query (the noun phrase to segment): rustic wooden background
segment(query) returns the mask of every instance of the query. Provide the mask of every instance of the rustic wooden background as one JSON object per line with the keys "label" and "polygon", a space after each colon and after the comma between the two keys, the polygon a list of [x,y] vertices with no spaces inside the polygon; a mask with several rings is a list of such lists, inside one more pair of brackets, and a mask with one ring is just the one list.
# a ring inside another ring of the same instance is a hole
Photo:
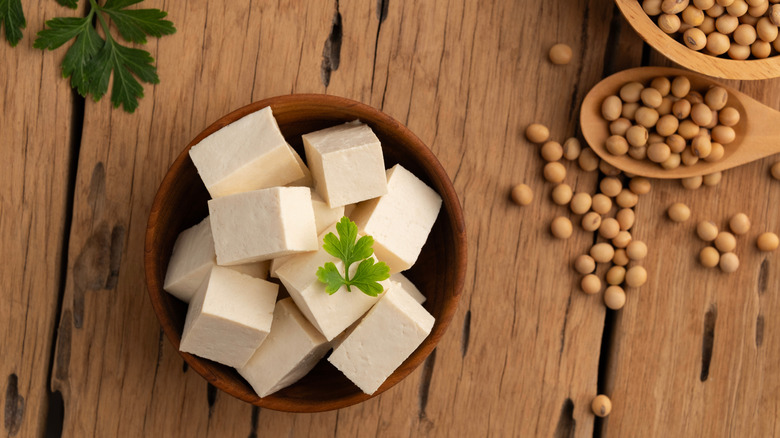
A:
{"label": "rustic wooden background", "polygon": [[[758,254],[752,242],[760,230],[780,231],[780,184],[767,176],[773,157],[726,173],[720,186],[687,192],[675,181],[658,182],[639,202],[635,236],[649,243],[648,285],[630,292],[623,311],[607,311],[598,296],[584,296],[569,263],[592,244],[592,235],[580,231],[567,241],[554,241],[547,230],[550,219],[566,211],[548,201],[551,185],[542,182],[539,149],[523,139],[523,128],[534,120],[547,124],[559,142],[577,133],[578,104],[589,88],[605,75],[632,66],[669,63],[642,43],[608,0],[518,0],[342,1],[322,2],[238,0],[229,2],[147,0],[143,6],[166,9],[179,32],[147,45],[157,62],[161,84],[147,87],[135,115],[111,109],[108,98],[96,103],[73,94],[58,72],[65,49],[46,53],[32,48],[33,34],[55,15],[78,14],[49,1],[23,1],[29,25],[17,49],[0,42],[0,142],[4,159],[0,161],[0,304],[0,391],[4,436],[372,436],[763,436],[780,435],[780,274],[778,254]],[[407,124],[437,155],[453,181],[465,210],[469,243],[469,265],[463,299],[448,334],[423,366],[394,388],[367,403],[333,412],[299,415],[254,408],[216,390],[187,367],[162,334],[146,295],[142,258],[146,219],[157,187],[172,160],[197,133],[228,111],[265,97],[298,92],[332,93],[365,102]],[[737,241],[742,267],[731,276],[699,267],[695,258],[702,246],[692,231],[697,220],[711,219],[722,225],[736,211],[745,211],[754,222],[752,234]],[[780,109],[780,80],[730,83],[772,107]],[[575,55],[570,65],[553,67],[546,59],[546,50],[557,41],[572,45]],[[521,181],[534,187],[536,200],[522,209],[507,201],[510,188]],[[589,402],[599,392],[609,394],[615,407],[607,419],[594,421]],[[687,224],[673,224],[664,218],[665,207],[680,200],[695,212]],[[594,190],[599,177],[570,166],[567,182],[581,190]]]}

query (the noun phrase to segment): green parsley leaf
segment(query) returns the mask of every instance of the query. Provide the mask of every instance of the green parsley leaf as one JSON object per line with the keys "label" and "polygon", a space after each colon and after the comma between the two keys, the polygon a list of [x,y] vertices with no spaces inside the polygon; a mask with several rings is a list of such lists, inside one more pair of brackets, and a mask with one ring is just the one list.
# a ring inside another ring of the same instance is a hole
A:
{"label": "green parsley leaf", "polygon": [[112,19],[122,37],[127,41],[139,43],[146,43],[146,36],[160,37],[164,35],[174,34],[175,30],[173,22],[162,19],[167,16],[166,12],[156,9],[124,9],[125,7],[138,2],[138,0],[107,0],[105,4],[101,9],[104,12]]}
{"label": "green parsley leaf", "polygon": [[[342,287],[346,286],[347,292],[351,291],[351,286],[355,286],[366,294],[374,297],[383,292],[383,286],[377,282],[389,279],[389,267],[383,262],[375,263],[372,257],[374,239],[370,236],[364,236],[356,241],[358,232],[357,225],[345,216],[335,225],[339,238],[330,232],[324,237],[323,249],[331,255],[341,260],[345,266],[345,276],[341,275],[334,263],[330,262],[319,268],[316,274],[320,282],[326,284],[326,292],[332,295]],[[350,265],[360,262],[352,279],[349,278]]]}
{"label": "green parsley leaf", "polygon": [[384,262],[374,263],[374,258],[367,258],[360,263],[350,283],[357,287],[366,294],[375,297],[383,291],[383,287],[377,281],[377,279],[385,279],[389,278],[389,268]]}
{"label": "green parsley leaf", "polygon": [[331,295],[335,293],[341,286],[346,284],[344,279],[339,272],[335,264],[331,262],[327,262],[324,266],[318,268],[316,275],[321,282],[326,284],[326,292]]}
{"label": "green parsley leaf", "polygon": [[17,45],[22,38],[22,31],[20,31],[26,27],[26,20],[24,16],[21,0],[0,0],[0,22],[5,28],[5,35],[6,39],[12,47]]}
{"label": "green parsley leaf", "polygon": [[65,6],[72,9],[77,9],[78,5],[78,0],[57,0],[57,1],[60,5]]}

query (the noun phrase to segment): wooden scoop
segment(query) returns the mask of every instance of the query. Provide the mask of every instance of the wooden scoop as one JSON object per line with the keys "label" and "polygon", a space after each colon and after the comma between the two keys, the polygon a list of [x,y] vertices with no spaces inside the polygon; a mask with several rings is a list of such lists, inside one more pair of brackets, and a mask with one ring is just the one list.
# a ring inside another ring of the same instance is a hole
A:
{"label": "wooden scoop", "polygon": [[[667,179],[676,179],[708,174],[736,167],[780,152],[780,113],[734,89],[723,85],[709,78],[684,70],[662,67],[640,67],[619,72],[604,79],[594,86],[586,96],[582,104],[580,116],[581,131],[588,144],[601,158],[618,169],[633,174],[652,178]],[[725,153],[720,161],[710,162],[699,160],[693,167],[682,164],[677,168],[668,171],[650,160],[636,160],[627,155],[617,156],[611,154],[605,148],[605,140],[611,135],[609,131],[609,122],[601,116],[601,106],[604,99],[611,95],[617,95],[621,87],[628,82],[636,81],[647,85],[654,77],[661,76],[671,77],[683,75],[690,80],[692,90],[704,90],[713,85],[723,86],[728,92],[729,96],[727,104],[740,112],[740,122],[734,128],[737,137],[732,143],[724,145]]]}

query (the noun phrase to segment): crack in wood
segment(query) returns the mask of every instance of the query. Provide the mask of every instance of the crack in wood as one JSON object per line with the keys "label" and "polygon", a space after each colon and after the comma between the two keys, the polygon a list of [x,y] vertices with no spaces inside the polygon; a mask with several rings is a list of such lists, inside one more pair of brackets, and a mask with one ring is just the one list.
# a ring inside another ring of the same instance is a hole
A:
{"label": "crack in wood", "polygon": [[764,332],[764,327],[765,323],[763,315],[759,314],[756,319],[756,328],[755,343],[756,347],[761,347],[763,342]]}
{"label": "crack in wood", "polygon": [[419,420],[427,419],[426,410],[429,397],[429,393],[436,356],[436,350],[435,348],[426,359],[423,365],[422,377],[421,379],[419,393]]}
{"label": "crack in wood", "polygon": [[709,375],[714,343],[715,328],[717,317],[717,308],[715,304],[712,304],[707,312],[706,311],[704,322],[704,330],[702,342],[702,362],[700,378],[702,382],[706,381]]}
{"label": "crack in wood", "polygon": [[57,342],[55,363],[53,375],[54,381],[52,386],[56,389],[60,389],[60,385],[68,380],[69,372],[69,368],[71,353],[71,347],[72,329],[74,324],[71,309],[66,309],[62,314],[57,334]]}
{"label": "crack in wood", "polygon": [[767,257],[761,263],[758,276],[757,289],[759,296],[763,295],[766,291],[768,287],[769,277],[769,261]]}
{"label": "crack in wood", "polygon": [[259,421],[259,417],[260,409],[258,406],[253,406],[251,411],[250,428],[250,433],[247,438],[257,438],[257,433]]}
{"label": "crack in wood", "polygon": [[112,230],[111,235],[111,240],[109,250],[109,260],[108,275],[104,288],[108,290],[115,289],[118,281],[123,251],[123,247],[125,238],[126,231],[124,225],[115,225]]}
{"label": "crack in wood", "polygon": [[337,0],[335,13],[332,20],[331,30],[329,35],[325,42],[322,54],[323,58],[321,66],[321,78],[324,85],[327,89],[330,81],[331,73],[339,68],[340,60],[340,53],[343,34],[342,17],[339,11],[339,2]]}
{"label": "crack in wood", "polygon": [[463,327],[461,345],[462,358],[466,356],[469,347],[470,339],[471,317],[471,310],[469,309],[466,313],[464,320]]}
{"label": "crack in wood", "polygon": [[388,9],[389,5],[389,0],[377,0],[376,14],[380,24],[387,18]]}
{"label": "crack in wood", "polygon": [[213,407],[216,401],[217,392],[216,387],[211,384],[212,383],[207,383],[207,400],[209,411],[209,417],[211,417],[213,411]]}
{"label": "crack in wood", "polygon": [[15,436],[19,431],[23,421],[25,406],[25,398],[19,394],[18,387],[18,377],[14,372],[8,376],[5,397],[4,422],[4,426],[9,436]]}
{"label": "crack in wood", "polygon": [[575,435],[576,425],[576,421],[573,416],[574,410],[574,404],[571,398],[567,398],[562,405],[560,416],[554,433],[554,438],[573,438]]}

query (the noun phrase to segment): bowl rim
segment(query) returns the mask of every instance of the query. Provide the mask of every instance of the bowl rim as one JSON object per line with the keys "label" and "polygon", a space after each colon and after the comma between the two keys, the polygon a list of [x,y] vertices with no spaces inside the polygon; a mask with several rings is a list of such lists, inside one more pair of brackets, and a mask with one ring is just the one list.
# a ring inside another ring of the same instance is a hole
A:
{"label": "bowl rim", "polygon": [[[144,245],[144,262],[146,287],[154,312],[168,339],[187,364],[214,386],[241,400],[260,407],[287,412],[319,412],[343,408],[356,404],[377,396],[402,380],[422,363],[434,349],[446,331],[458,308],[465,280],[467,263],[467,245],[463,210],[452,183],[441,164],[429,148],[405,126],[380,110],[367,105],[344,97],[322,94],[291,94],[271,97],[238,108],[221,117],[203,130],[182,150],[167,171],[156,192],[148,217]],[[247,392],[234,385],[226,386],[225,381],[212,372],[210,361],[179,351],[181,335],[167,316],[170,310],[162,283],[156,276],[156,251],[155,244],[161,231],[157,228],[157,219],[163,207],[165,188],[170,187],[189,161],[189,150],[210,134],[238,119],[268,106],[275,107],[297,103],[301,104],[352,109],[366,115],[366,122],[380,121],[390,126],[402,141],[417,152],[422,166],[440,189],[436,189],[443,201],[442,208],[446,209],[452,229],[451,235],[454,245],[454,266],[448,270],[454,274],[451,293],[446,300],[431,332],[422,343],[387,379],[375,393],[369,395],[361,392],[326,401],[291,400],[270,395],[261,399],[254,391]]]}
{"label": "bowl rim", "polygon": [[701,53],[690,49],[661,30],[643,10],[638,0],[614,0],[626,20],[643,40],[664,56],[676,63],[686,68],[705,75],[724,79],[743,80],[756,80],[780,77],[780,54],[763,59],[740,60],[726,59]]}

